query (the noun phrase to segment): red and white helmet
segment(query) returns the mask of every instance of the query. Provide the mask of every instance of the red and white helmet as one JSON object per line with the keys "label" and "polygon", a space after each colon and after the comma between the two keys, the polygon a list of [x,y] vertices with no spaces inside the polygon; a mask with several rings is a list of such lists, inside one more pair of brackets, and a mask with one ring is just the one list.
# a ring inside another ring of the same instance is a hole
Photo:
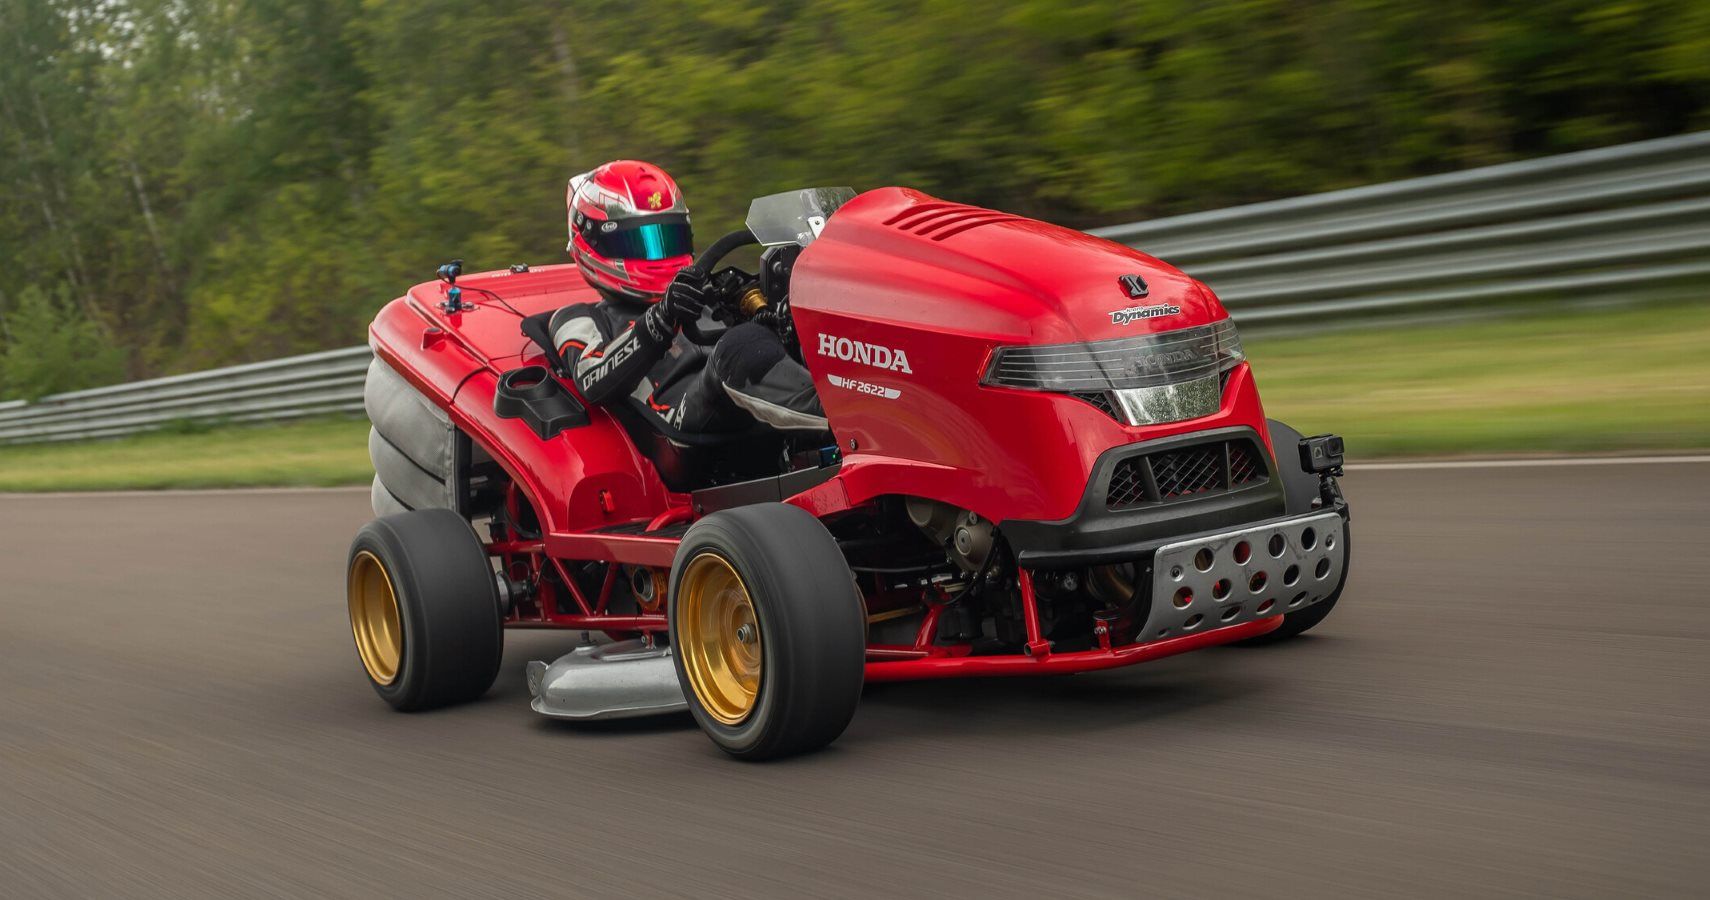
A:
{"label": "red and white helmet", "polygon": [[692,238],[688,209],[680,188],[669,174],[651,163],[617,159],[571,179],[567,191],[569,250],[588,283],[608,296],[648,302],[657,301],[678,271],[692,262]]}

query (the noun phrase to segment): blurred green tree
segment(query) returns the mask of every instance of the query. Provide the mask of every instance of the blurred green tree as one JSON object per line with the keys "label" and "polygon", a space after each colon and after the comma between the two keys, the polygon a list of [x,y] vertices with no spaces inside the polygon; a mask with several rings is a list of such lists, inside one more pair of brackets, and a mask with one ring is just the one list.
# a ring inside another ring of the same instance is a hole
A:
{"label": "blurred green tree", "polygon": [[80,311],[69,285],[62,285],[52,292],[33,286],[20,291],[6,315],[0,341],[0,392],[6,396],[33,399],[50,394],[111,383],[123,376],[125,351]]}
{"label": "blurred green tree", "polygon": [[1523,5],[1454,0],[804,0],[658,0],[626,4],[580,0],[0,0],[0,259],[12,264],[7,296],[15,307],[30,284],[75,306],[79,320],[125,350],[125,376],[188,369],[354,343],[378,306],[452,256],[478,267],[562,261],[565,179],[608,158],[642,157],[664,164],[687,186],[703,237],[736,224],[751,197],[806,183],[899,184],[1082,227],[1306,193],[1710,127],[1710,5],[1700,0],[1541,0]]}

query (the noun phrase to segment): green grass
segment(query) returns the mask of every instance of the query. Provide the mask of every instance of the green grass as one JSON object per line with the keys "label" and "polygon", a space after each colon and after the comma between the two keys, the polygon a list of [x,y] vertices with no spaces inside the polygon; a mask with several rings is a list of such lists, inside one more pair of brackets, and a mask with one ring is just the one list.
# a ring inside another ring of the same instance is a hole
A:
{"label": "green grass", "polygon": [[367,422],[363,420],[341,419],[258,426],[231,426],[199,432],[155,433],[105,441],[0,447],[0,492],[25,491],[190,488],[307,485],[320,486],[361,484],[373,477],[366,449]]}
{"label": "green grass", "polygon": [[[1631,309],[1558,313],[1437,326],[1348,331],[1310,337],[1252,336],[1247,343],[1269,413],[1308,433],[1333,430],[1347,437],[1351,458],[1516,453],[1655,451],[1710,448],[1710,306],[1674,305]],[[146,435],[110,441],[0,448],[0,491],[24,491],[362,484],[371,476],[365,445],[366,422],[337,420]]]}
{"label": "green grass", "polygon": [[1346,436],[1351,457],[1682,450],[1710,447],[1710,306],[1670,305],[1517,317],[1430,327],[1344,332],[1315,337],[1255,338],[1248,347],[1268,414],[1309,433],[1332,430]]}

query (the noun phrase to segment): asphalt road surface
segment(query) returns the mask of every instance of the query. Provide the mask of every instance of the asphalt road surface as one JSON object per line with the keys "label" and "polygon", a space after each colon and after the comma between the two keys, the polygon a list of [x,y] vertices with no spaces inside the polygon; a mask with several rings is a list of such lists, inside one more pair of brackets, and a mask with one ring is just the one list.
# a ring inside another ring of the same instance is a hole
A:
{"label": "asphalt road surface", "polygon": [[1357,540],[1352,580],[1337,612],[1309,637],[1268,649],[1222,648],[1093,676],[870,686],[851,729],[827,752],[768,765],[729,762],[682,715],[639,724],[564,725],[528,711],[522,665],[569,649],[572,635],[512,632],[498,686],[478,704],[415,716],[390,712],[364,684],[345,621],[342,579],[347,540],[367,515],[365,492],[0,498],[0,894],[8,897],[279,896],[617,897],[1704,896],[1710,891],[1710,463],[1356,472],[1347,479]]}

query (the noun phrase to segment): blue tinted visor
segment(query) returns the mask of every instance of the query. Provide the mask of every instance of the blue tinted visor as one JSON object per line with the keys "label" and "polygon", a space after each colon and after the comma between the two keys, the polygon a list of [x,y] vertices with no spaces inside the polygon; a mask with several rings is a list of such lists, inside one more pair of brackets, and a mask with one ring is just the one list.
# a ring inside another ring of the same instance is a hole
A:
{"label": "blue tinted visor", "polygon": [[652,222],[605,233],[596,228],[586,237],[601,257],[652,261],[692,254],[692,234],[690,226],[685,222]]}

